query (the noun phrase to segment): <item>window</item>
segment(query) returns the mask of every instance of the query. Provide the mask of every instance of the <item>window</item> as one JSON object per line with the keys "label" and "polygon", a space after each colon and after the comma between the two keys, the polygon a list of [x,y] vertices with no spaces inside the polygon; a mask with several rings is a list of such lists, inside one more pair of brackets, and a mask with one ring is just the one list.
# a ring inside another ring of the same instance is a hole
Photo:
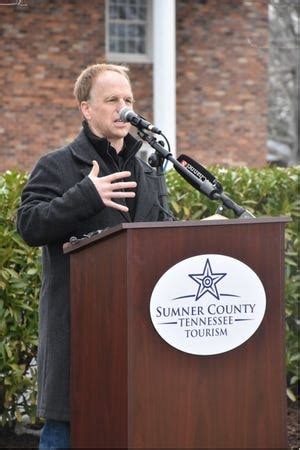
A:
{"label": "window", "polygon": [[151,62],[151,52],[152,48],[151,41],[151,30],[152,0],[106,0],[106,53],[108,61],[133,62]]}

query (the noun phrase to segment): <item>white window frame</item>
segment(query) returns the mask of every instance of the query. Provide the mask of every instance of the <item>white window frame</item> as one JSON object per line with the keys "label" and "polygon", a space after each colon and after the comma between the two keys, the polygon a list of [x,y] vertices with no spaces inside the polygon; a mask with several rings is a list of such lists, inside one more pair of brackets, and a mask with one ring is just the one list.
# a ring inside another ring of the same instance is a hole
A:
{"label": "white window frame", "polygon": [[153,63],[152,50],[152,24],[153,20],[152,15],[152,0],[144,0],[147,4],[147,10],[148,12],[146,26],[146,54],[124,53],[113,53],[109,51],[109,4],[110,0],[105,0],[105,44],[106,58],[108,62],[115,62],[138,63]]}

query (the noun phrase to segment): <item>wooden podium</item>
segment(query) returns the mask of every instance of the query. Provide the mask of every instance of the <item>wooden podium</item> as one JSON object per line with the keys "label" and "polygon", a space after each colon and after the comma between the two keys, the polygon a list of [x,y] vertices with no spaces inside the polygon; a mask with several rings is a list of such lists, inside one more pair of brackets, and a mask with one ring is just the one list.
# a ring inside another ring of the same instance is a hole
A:
{"label": "wooden podium", "polygon": [[[284,336],[284,229],[287,217],[254,219],[122,224],[75,245],[65,244],[65,252],[70,253],[71,285],[71,426],[72,445],[76,448],[160,449],[213,448],[287,448]],[[214,356],[196,356],[176,350],[162,339],[152,325],[149,310],[149,301],[155,284],[165,271],[181,260],[200,254],[223,254],[237,259],[248,265],[260,278],[265,288],[267,300],[266,313],[260,327],[248,341],[231,351]]]}

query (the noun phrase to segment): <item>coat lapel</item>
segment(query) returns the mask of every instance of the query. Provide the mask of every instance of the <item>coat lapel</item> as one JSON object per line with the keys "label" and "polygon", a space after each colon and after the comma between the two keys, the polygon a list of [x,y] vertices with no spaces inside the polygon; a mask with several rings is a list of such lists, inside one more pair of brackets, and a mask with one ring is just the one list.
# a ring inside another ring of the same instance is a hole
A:
{"label": "coat lapel", "polygon": [[70,145],[70,149],[72,154],[74,158],[86,164],[87,166],[86,170],[92,167],[92,160],[98,159],[98,155],[96,151],[90,142],[85,135],[84,131],[82,129],[80,133],[77,137]]}
{"label": "coat lapel", "polygon": [[[92,161],[96,159],[99,163],[100,168],[104,173],[109,174],[110,172],[104,161],[101,158],[101,164],[99,160],[99,155],[90,142],[87,138],[83,130],[82,130],[78,136],[70,145],[70,149],[72,154],[74,158],[78,160],[82,163],[82,167],[80,171],[82,178],[86,177],[90,172],[93,165]],[[123,212],[124,211],[115,210],[114,212],[120,214],[122,218],[121,222],[123,221],[130,222],[132,221],[129,213]],[[125,201],[123,199],[119,199],[118,202],[125,205]]]}
{"label": "coat lapel", "polygon": [[[133,220],[131,218],[129,213],[116,210],[113,212],[120,214],[120,222],[138,222],[156,220],[152,218],[153,212],[158,207],[158,201],[157,194],[159,191],[159,181],[157,176],[155,170],[137,158],[137,174],[137,193],[135,213]],[[92,161],[97,160],[100,164],[100,170],[102,169],[105,175],[111,173],[103,160],[99,161],[99,155],[87,138],[83,130],[82,130],[78,136],[70,145],[71,152],[74,158],[81,162],[81,167],[80,172],[83,178],[87,176],[90,172],[92,167]],[[121,198],[118,202],[125,205],[125,201]]]}
{"label": "coat lapel", "polygon": [[151,220],[150,213],[157,200],[157,183],[158,181],[155,173],[153,169],[145,164],[142,164],[138,159],[139,165],[138,163],[137,190],[137,195],[136,212],[134,217],[134,221],[137,222]]}

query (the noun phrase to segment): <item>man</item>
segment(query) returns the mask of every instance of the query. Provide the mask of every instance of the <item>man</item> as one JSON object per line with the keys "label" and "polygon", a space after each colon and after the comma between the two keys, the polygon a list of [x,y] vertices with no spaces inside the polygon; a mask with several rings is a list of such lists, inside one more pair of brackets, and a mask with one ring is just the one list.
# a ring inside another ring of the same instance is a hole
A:
{"label": "man", "polygon": [[155,171],[138,158],[136,154],[142,144],[129,134],[130,124],[120,121],[119,111],[125,106],[133,107],[133,96],[127,68],[122,66],[103,64],[96,64],[85,69],[80,75],[75,84],[74,93],[84,118],[82,130],[75,140],[65,147],[43,156],[37,163],[23,192],[21,205],[18,211],[17,226],[19,232],[27,243],[32,246],[43,246],[43,275],[40,302],[38,367],[38,416],[47,419],[41,435],[40,448],[69,448],[69,353],[70,323],[69,288],[69,257],[63,254],[63,244],[73,236],[81,237],[92,231],[116,225],[122,222],[168,220],[162,207],[163,198],[166,194],[164,178],[156,175]]}

